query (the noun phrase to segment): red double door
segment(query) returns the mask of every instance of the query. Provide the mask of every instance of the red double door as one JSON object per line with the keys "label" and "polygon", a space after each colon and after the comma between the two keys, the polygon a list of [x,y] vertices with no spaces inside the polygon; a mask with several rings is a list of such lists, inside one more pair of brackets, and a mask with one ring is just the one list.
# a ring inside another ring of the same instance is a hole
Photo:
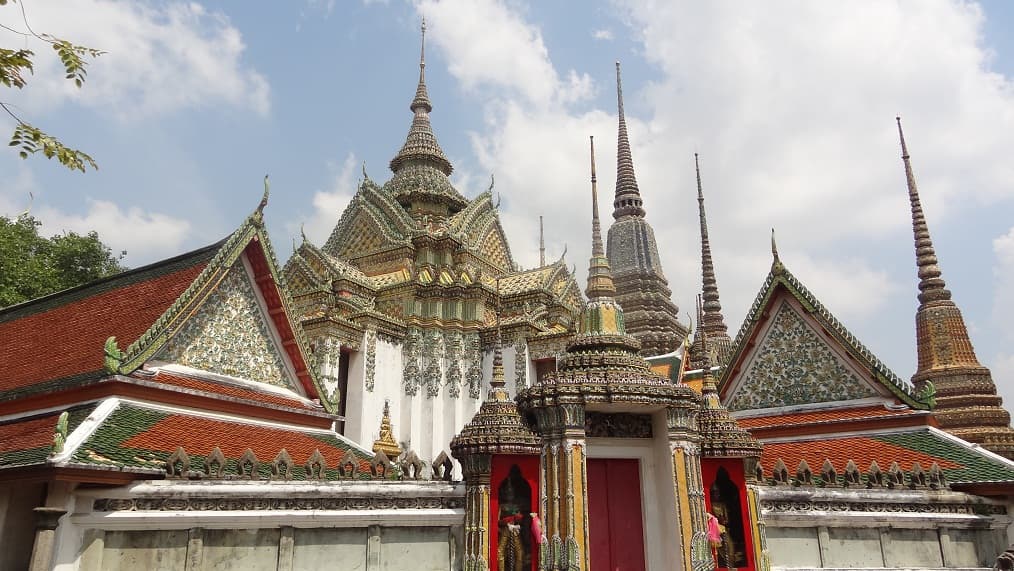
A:
{"label": "red double door", "polygon": [[587,460],[587,480],[591,571],[645,571],[644,537],[643,532],[641,486],[638,459],[606,459],[594,458]]}

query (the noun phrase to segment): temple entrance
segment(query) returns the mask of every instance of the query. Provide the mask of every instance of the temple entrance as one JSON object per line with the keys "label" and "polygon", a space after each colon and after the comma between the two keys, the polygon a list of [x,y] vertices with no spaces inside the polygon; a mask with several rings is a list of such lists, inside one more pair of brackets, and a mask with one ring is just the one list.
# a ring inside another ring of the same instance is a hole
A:
{"label": "temple entrance", "polygon": [[644,538],[642,520],[641,485],[638,459],[612,459],[590,458],[587,462],[587,481],[591,571],[645,571]]}

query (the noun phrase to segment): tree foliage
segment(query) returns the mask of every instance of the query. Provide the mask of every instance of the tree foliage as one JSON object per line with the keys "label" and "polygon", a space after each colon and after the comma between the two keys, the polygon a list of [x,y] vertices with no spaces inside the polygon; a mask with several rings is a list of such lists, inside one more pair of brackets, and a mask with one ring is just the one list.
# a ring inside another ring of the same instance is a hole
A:
{"label": "tree foliage", "polygon": [[[0,100],[0,107],[15,120],[16,124],[9,146],[16,147],[21,157],[26,160],[29,155],[40,153],[47,158],[55,159],[68,168],[84,172],[88,166],[94,169],[98,168],[92,157],[86,153],[66,146],[58,139],[27,122],[14,112],[10,104]],[[52,35],[36,33],[30,26],[22,3],[20,7],[26,31],[20,31],[4,26],[8,30],[26,37],[37,39],[50,45],[63,65],[66,79],[74,82],[78,88],[85,82],[88,59],[103,54],[100,50],[77,45]],[[34,73],[33,51],[28,49],[13,49],[0,48],[0,84],[8,88],[23,89],[27,84],[26,76]],[[16,0],[0,0],[0,6],[16,3]]]}
{"label": "tree foliage", "polygon": [[121,263],[124,252],[117,256],[100,241],[97,233],[93,231],[83,235],[71,232],[57,235],[47,238],[39,234],[40,222],[30,214],[23,214],[15,219],[0,216],[0,308],[32,299],[123,271]]}

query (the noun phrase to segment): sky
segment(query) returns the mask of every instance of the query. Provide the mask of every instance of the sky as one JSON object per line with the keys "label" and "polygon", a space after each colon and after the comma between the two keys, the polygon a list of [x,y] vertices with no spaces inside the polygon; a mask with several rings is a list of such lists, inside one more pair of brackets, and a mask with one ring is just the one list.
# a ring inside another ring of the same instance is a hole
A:
{"label": "sky", "polygon": [[1001,394],[1014,405],[1014,40],[1014,5],[1001,1],[772,2],[441,0],[317,0],[267,3],[77,0],[50,2],[24,0],[0,8],[0,24],[24,31],[21,4],[31,28],[105,51],[90,66],[82,89],[65,80],[53,52],[39,41],[0,29],[0,46],[36,50],[36,70],[23,91],[0,90],[0,97],[24,119],[93,155],[101,169],[81,174],[39,157],[21,160],[13,150],[0,151],[0,215],[14,216],[30,208],[48,234],[95,231],[132,266],[139,266],[217,241],[235,229],[260,201],[263,175],[272,177],[266,221],[280,264],[286,261],[301,230],[318,245],[324,242],[365,171],[378,183],[391,177],[387,164],[405,141],[418,74],[420,19],[427,19],[426,71],[435,133],[455,168],[452,181],[467,198],[486,190],[494,174],[501,216],[516,262],[527,269],[538,264],[538,216],[544,216],[548,259],[565,254],[583,284],[590,247],[588,136],[594,134],[605,223],[615,174],[616,104],[614,61],[622,62],[626,114],[639,186],[677,306],[687,315],[701,286],[694,153],[699,153],[712,247],[723,308],[732,335],[738,330],[771,265],[769,230],[775,227],[781,260],[838,318],[903,379],[915,372],[916,272],[908,201],[894,118],[901,114],[924,207],[945,280],[962,310],[980,361],[991,368]]}

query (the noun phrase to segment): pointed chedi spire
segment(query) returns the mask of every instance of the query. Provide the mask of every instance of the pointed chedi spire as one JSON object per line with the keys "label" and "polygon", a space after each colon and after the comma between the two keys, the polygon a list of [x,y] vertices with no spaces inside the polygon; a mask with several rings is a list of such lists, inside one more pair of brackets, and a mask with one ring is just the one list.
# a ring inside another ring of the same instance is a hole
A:
{"label": "pointed chedi spire", "polygon": [[385,186],[401,203],[407,205],[417,201],[443,203],[453,211],[460,210],[467,202],[446,178],[453,172],[453,167],[440,147],[432,128],[429,115],[433,108],[428,95],[425,74],[425,19],[422,24],[419,83],[409,109],[413,112],[413,120],[404,144],[398,153],[390,162],[390,167],[395,175]]}
{"label": "pointed chedi spire", "polygon": [[694,153],[695,162],[701,242],[702,283],[703,313],[698,320],[698,329],[706,332],[713,342],[720,364],[724,359],[732,346],[732,341],[728,334],[728,328],[724,321],[717,282],[712,257],[706,217],[698,154]]}
{"label": "pointed chedi spire", "polygon": [[375,454],[382,450],[389,459],[396,459],[402,452],[401,448],[395,440],[393,435],[393,431],[390,413],[390,403],[385,399],[378,439],[374,441],[372,449]]}
{"label": "pointed chedi spire", "polygon": [[671,299],[672,293],[664,274],[653,229],[645,218],[645,211],[636,178],[631,153],[624,108],[620,64],[616,63],[618,119],[616,190],[614,200],[613,223],[609,228],[607,240],[607,257],[615,279],[616,300],[623,308],[628,329],[641,345],[641,355],[646,356],[665,354],[676,350],[687,336],[687,328],[678,320],[678,308]]}
{"label": "pointed chedi spire", "polygon": [[902,154],[910,201],[919,280],[919,302],[951,300],[951,293],[946,288],[931,239],[925,217],[923,212],[911,163],[901,124],[900,117],[896,117]]}
{"label": "pointed chedi spire", "polygon": [[615,192],[613,218],[617,219],[626,216],[644,217],[645,213],[635,174],[625,118],[622,88],[620,62],[616,61],[616,75],[618,110],[617,174]]}
{"label": "pointed chedi spire", "polygon": [[941,428],[966,440],[977,443],[994,452],[1014,459],[1014,432],[1010,427],[1010,415],[1002,406],[1002,399],[998,396],[989,369],[981,365],[976,356],[960,311],[946,287],[925,219],[901,122],[896,118],[909,196],[919,281],[919,305],[916,316],[918,367],[911,380],[925,398],[934,397],[936,405],[934,411]]}
{"label": "pointed chedi spire", "polygon": [[602,241],[597,193],[597,181],[595,167],[594,136],[590,136],[590,154],[592,205],[592,252],[589,264],[586,294],[590,301],[597,301],[601,299],[612,299],[616,292],[608,261]]}

